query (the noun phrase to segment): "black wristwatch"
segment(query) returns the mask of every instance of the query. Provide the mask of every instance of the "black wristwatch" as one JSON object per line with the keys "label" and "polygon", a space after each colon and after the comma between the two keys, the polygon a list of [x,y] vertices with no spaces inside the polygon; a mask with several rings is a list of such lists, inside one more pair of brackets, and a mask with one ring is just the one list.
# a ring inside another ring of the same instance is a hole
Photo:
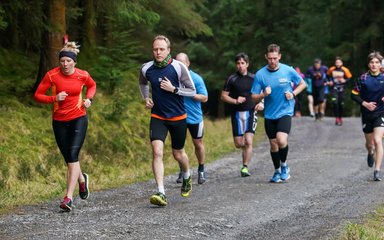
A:
{"label": "black wristwatch", "polygon": [[177,94],[179,90],[178,86],[177,88],[176,86],[173,92],[175,94]]}

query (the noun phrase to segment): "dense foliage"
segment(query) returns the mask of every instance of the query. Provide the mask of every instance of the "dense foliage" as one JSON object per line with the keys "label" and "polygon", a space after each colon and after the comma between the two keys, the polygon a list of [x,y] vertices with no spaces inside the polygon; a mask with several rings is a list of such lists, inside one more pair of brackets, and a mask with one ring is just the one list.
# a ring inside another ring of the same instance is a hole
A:
{"label": "dense foliage", "polygon": [[[151,58],[150,46],[153,36],[160,33],[170,37],[174,54],[179,51],[184,51],[190,54],[193,68],[203,75],[214,98],[210,98],[210,103],[206,105],[211,115],[218,115],[218,102],[216,97],[229,73],[234,70],[233,56],[240,51],[248,52],[251,59],[251,71],[255,71],[265,64],[263,55],[266,45],[273,42],[280,44],[283,52],[283,62],[300,67],[303,71],[312,64],[312,60],[316,57],[322,58],[324,63],[329,66],[333,65],[335,56],[341,56],[346,66],[350,68],[355,78],[366,69],[365,58],[370,51],[383,49],[384,2],[379,0],[343,0],[305,1],[293,0],[279,1],[257,0],[195,0],[191,1],[181,0],[130,0],[103,1],[95,0],[66,0],[65,4],[66,32],[72,40],[78,41],[82,46],[81,62],[96,76],[97,82],[111,93],[123,82],[122,73],[127,70],[136,71],[141,63]],[[55,30],[55,24],[49,21],[45,10],[52,0],[17,0],[0,3],[0,34],[5,37],[0,38],[0,48],[11,49],[31,56],[50,46],[45,46],[43,34]],[[355,114],[354,105],[347,101],[347,114]]]}

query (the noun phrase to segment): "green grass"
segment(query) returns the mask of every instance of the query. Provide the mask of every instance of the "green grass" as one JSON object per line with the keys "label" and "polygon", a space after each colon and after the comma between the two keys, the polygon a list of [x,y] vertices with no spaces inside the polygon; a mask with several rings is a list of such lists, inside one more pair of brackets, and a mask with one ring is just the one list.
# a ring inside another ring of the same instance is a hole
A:
{"label": "green grass", "polygon": [[[0,196],[0,213],[11,211],[17,206],[27,204],[36,204],[63,196],[66,185],[65,179],[66,167],[63,159],[56,145],[51,124],[51,106],[33,103],[31,94],[24,98],[1,94],[0,99]],[[123,186],[131,183],[148,180],[153,178],[151,166],[152,155],[149,140],[148,128],[149,124],[149,110],[145,109],[138,92],[135,80],[126,83],[128,89],[135,90],[124,94],[132,97],[126,97],[118,91],[113,97],[104,95],[102,91],[98,91],[94,104],[88,112],[89,120],[89,126],[86,139],[80,155],[82,170],[92,176],[90,188],[95,191]],[[207,162],[211,162],[230,152],[237,151],[234,147],[231,131],[230,119],[212,120],[206,118],[204,143],[206,147]],[[171,174],[178,171],[178,165],[171,155],[170,139],[168,138],[165,145],[164,159],[165,163],[165,174]],[[192,142],[190,137],[187,137],[186,150],[190,158],[191,165],[195,168],[197,164]],[[259,126],[258,135],[263,135],[263,130]],[[116,104],[118,98],[119,104],[124,103],[123,107]],[[33,80],[29,79],[31,85]]]}
{"label": "green grass", "polygon": [[384,239],[384,206],[380,206],[375,212],[370,215],[361,223],[351,223],[347,224],[340,238],[340,239],[345,240],[380,240]]}

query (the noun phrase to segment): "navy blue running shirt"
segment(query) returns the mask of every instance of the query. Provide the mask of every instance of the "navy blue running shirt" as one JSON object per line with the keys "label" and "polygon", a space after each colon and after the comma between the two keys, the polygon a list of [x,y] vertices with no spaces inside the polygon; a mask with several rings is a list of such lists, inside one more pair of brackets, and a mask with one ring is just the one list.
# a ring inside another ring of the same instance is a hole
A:
{"label": "navy blue running shirt", "polygon": [[[149,97],[149,82],[151,83],[152,97],[154,104],[153,108],[151,110],[151,116],[160,119],[173,121],[184,119],[186,118],[186,112],[183,98],[184,96],[193,97],[196,93],[195,87],[191,77],[187,68],[184,64],[172,58],[172,62],[163,68],[156,67],[153,60],[142,65],[139,77],[140,90],[143,98],[144,99]],[[171,81],[172,85],[179,88],[179,92],[175,93],[169,92],[160,88],[160,83],[165,76]]]}

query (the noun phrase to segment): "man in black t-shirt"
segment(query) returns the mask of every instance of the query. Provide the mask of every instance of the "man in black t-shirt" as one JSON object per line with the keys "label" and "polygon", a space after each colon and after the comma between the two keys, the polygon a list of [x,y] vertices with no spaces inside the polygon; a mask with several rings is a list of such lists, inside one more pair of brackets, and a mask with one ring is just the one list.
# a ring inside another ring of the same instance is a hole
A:
{"label": "man in black t-shirt", "polygon": [[252,148],[253,138],[257,124],[257,110],[263,110],[264,106],[263,103],[256,104],[251,97],[251,90],[254,78],[254,74],[248,73],[249,59],[245,53],[238,53],[235,58],[237,72],[229,76],[228,80],[227,80],[221,93],[221,100],[231,105],[231,113],[232,131],[236,148],[242,148],[242,156],[243,166],[241,169],[241,176],[244,177],[250,176],[248,165],[252,156]]}

